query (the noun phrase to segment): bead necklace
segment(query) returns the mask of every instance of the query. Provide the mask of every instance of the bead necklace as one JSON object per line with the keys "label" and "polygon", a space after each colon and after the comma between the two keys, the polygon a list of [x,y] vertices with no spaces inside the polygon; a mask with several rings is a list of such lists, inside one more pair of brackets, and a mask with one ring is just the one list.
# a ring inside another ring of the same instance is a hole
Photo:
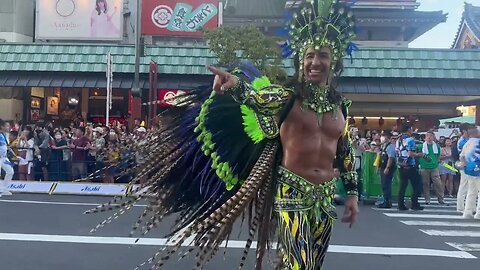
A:
{"label": "bead necklace", "polygon": [[332,118],[336,120],[336,113],[338,109],[338,104],[332,104],[328,98],[329,90],[330,92],[329,86],[319,86],[310,83],[306,85],[305,90],[306,97],[304,97],[301,108],[305,111],[309,109],[316,112],[319,126],[320,126],[324,114],[328,112],[333,112]]}

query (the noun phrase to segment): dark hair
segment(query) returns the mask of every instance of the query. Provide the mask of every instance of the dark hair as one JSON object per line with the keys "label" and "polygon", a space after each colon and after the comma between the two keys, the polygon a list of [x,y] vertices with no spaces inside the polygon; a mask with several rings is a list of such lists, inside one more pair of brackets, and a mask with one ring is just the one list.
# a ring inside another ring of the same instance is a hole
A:
{"label": "dark hair", "polygon": [[7,122],[2,119],[0,119],[0,127],[4,127],[6,123]]}
{"label": "dark hair", "polygon": [[23,130],[29,131],[28,135],[27,136],[27,140],[29,140],[33,138],[33,130],[31,126],[25,126]]}
{"label": "dark hair", "polygon": [[461,132],[464,132],[468,130],[469,128],[470,130],[471,124],[467,123],[463,123],[461,124],[460,124],[459,128]]}
{"label": "dark hair", "polygon": [[103,12],[106,13],[108,9],[107,2],[106,0],[96,0],[96,6],[95,10],[97,11],[98,15],[101,15],[102,12],[99,7],[99,3],[102,2],[104,3],[104,6],[105,8]]}
{"label": "dark hair", "polygon": [[412,127],[413,126],[409,123],[402,123],[401,127],[400,129],[402,133],[404,133],[411,129]]}
{"label": "dark hair", "polygon": [[44,127],[45,129],[45,123],[43,122],[38,122],[35,126],[43,129]]}
{"label": "dark hair", "polygon": [[11,130],[10,135],[13,136],[17,137],[18,135],[18,131],[12,131]]}
{"label": "dark hair", "polygon": [[85,127],[77,127],[77,130],[80,130],[84,135],[85,133]]}

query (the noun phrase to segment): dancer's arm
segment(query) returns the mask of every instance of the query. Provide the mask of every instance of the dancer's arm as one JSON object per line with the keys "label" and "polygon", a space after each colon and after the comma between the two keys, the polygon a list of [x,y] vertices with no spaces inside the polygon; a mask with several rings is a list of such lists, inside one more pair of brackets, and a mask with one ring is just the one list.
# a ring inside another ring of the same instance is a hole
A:
{"label": "dancer's arm", "polygon": [[289,100],[293,93],[292,89],[272,84],[268,80],[268,78],[264,77],[254,80],[252,84],[247,83],[237,76],[219,69],[213,67],[209,67],[209,70],[216,75],[215,78],[213,88],[218,94],[229,93],[237,102],[248,106],[257,112],[267,115],[278,115],[278,114],[285,103]]}

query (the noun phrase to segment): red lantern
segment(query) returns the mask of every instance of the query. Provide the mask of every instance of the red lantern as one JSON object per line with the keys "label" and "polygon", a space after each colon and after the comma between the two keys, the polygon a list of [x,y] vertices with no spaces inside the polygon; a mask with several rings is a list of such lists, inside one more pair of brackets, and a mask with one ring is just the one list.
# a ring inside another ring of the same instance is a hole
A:
{"label": "red lantern", "polygon": [[382,127],[384,125],[385,121],[383,118],[384,117],[380,117],[379,121],[378,122],[380,127]]}
{"label": "red lantern", "polygon": [[365,117],[363,117],[362,121],[362,125],[367,125],[368,123],[368,119]]}

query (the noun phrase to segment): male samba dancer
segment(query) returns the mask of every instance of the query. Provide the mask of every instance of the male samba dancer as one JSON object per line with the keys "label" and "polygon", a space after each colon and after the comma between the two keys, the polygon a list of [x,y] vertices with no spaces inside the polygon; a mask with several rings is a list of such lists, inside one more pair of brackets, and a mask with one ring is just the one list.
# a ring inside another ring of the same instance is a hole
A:
{"label": "male samba dancer", "polygon": [[[354,155],[350,140],[346,121],[350,102],[335,91],[335,83],[342,72],[342,58],[355,47],[350,41],[354,36],[352,15],[345,3],[332,0],[308,0],[293,17],[289,27],[289,41],[282,46],[286,56],[294,55],[296,70],[294,81],[287,87],[271,84],[269,80],[251,65],[241,65],[230,72],[208,67],[215,75],[213,89],[199,89],[184,96],[180,105],[186,105],[166,113],[170,124],[152,136],[147,146],[142,147],[149,161],[144,165],[136,179],[149,178],[140,186],[156,196],[150,197],[150,205],[134,227],[134,231],[143,226],[143,234],[147,232],[169,214],[181,212],[170,235],[172,245],[160,251],[148,261],[154,262],[153,268],[160,268],[192,236],[194,246],[187,252],[196,252],[196,269],[200,269],[215,255],[223,241],[228,239],[235,221],[244,213],[248,214],[249,235],[241,262],[242,268],[253,241],[257,237],[255,269],[262,269],[262,260],[267,251],[269,239],[274,231],[277,235],[281,257],[280,269],[295,269],[316,270],[322,267],[336,214],[332,202],[334,191],[334,167],[339,170],[348,196],[342,221],[351,225],[356,221],[358,213],[357,199],[357,176],[354,169]],[[128,199],[120,205],[128,207],[139,200],[141,196]],[[92,211],[100,211],[112,205],[106,204]]]}

